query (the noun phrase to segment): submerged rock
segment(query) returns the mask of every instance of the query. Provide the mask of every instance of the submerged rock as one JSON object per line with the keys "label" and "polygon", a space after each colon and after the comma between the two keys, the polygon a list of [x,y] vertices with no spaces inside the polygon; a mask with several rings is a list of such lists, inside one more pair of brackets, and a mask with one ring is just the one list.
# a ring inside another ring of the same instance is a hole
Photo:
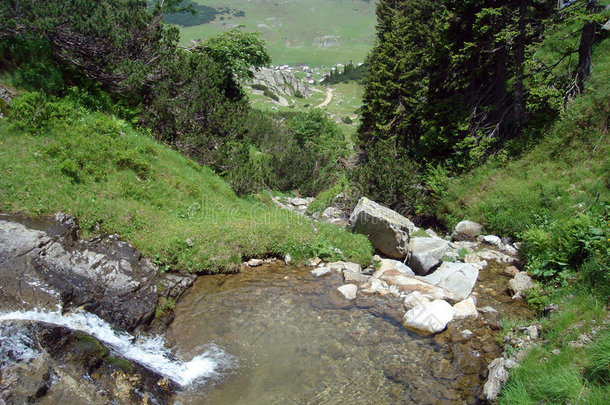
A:
{"label": "submerged rock", "polygon": [[391,258],[398,259],[404,259],[408,252],[408,246],[410,235],[414,227],[413,223],[403,216],[396,212],[362,196],[349,219],[349,226],[354,232],[366,235],[376,249]]}
{"label": "submerged rock", "polygon": [[348,300],[352,300],[356,298],[358,289],[358,286],[354,284],[347,284],[337,288],[338,291]]}
{"label": "submerged rock", "polygon": [[332,271],[333,270],[329,267],[318,267],[320,268],[316,268],[310,271],[310,273],[316,277],[319,277],[330,274]]}
{"label": "submerged rock", "polygon": [[434,301],[419,305],[406,312],[403,321],[404,326],[419,333],[426,334],[433,334],[441,332],[453,318],[454,311],[452,305],[443,300],[436,300]]}
{"label": "submerged rock", "polygon": [[431,301],[428,295],[422,294],[418,291],[413,291],[406,296],[404,300],[404,305],[407,310],[409,310],[417,306],[422,305]]}
{"label": "submerged rock", "polygon": [[508,266],[503,270],[503,274],[507,276],[512,277],[516,276],[519,272],[519,269],[515,266]]}

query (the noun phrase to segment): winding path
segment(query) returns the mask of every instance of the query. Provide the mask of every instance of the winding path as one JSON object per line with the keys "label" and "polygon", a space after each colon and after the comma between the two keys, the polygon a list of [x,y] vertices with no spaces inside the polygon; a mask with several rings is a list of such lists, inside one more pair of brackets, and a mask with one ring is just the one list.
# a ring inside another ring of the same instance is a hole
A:
{"label": "winding path", "polygon": [[326,98],[323,102],[316,106],[316,108],[319,108],[324,107],[329,104],[332,99],[335,89],[328,88],[326,94]]}

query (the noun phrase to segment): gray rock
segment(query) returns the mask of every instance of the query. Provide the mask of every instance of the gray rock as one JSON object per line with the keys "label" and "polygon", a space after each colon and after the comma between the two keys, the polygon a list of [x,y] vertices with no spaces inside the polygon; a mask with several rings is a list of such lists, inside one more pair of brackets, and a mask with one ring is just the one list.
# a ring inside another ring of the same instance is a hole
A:
{"label": "gray rock", "polygon": [[329,267],[320,267],[313,269],[310,273],[316,277],[320,277],[331,273],[332,271],[333,270]]}
{"label": "gray rock", "polygon": [[506,369],[506,359],[502,358],[496,358],[489,364],[488,368],[489,372],[488,377],[483,389],[483,394],[488,401],[495,401],[495,400],[499,394],[503,384],[507,381],[509,377],[509,373]]}
{"label": "gray rock", "polygon": [[388,295],[388,284],[384,281],[374,277],[371,277],[368,282],[363,285],[361,291],[367,294],[379,294],[383,296]]}
{"label": "gray rock", "polygon": [[461,300],[465,299],[470,295],[478,277],[479,270],[475,268],[472,264],[466,263],[461,263],[443,262],[437,270],[426,276],[415,276],[419,279],[448,290],[461,297]]}
{"label": "gray rock", "polygon": [[438,238],[438,236],[436,232],[434,230],[430,229],[426,229],[425,231],[430,237],[434,238]]}
{"label": "gray rock", "polygon": [[367,282],[370,278],[370,276],[348,270],[343,270],[344,281],[347,283],[355,283],[357,284]]}
{"label": "gray rock", "polygon": [[253,76],[252,83],[266,86],[269,90],[278,95],[290,96],[294,97],[297,91],[301,93],[304,97],[308,97],[311,95],[311,91],[307,85],[295,77],[293,73],[285,70],[275,70],[267,68],[260,68],[253,71]]}
{"label": "gray rock", "polygon": [[430,297],[433,299],[439,299],[448,301],[454,304],[464,299],[457,294],[447,289],[429,283],[418,278],[406,276],[398,271],[393,269],[386,271],[381,278],[389,285],[396,285],[400,291],[408,294],[412,292],[417,291]]}
{"label": "gray rock", "polygon": [[422,275],[426,275],[433,269],[440,264],[440,261],[447,251],[449,247],[449,243],[443,239],[424,237],[413,237],[410,242],[410,252],[409,267],[417,274]]}
{"label": "gray rock", "polygon": [[246,264],[250,267],[256,267],[261,266],[264,262],[263,260],[259,259],[250,259]]}
{"label": "gray rock", "polygon": [[488,244],[495,245],[493,246],[498,246],[503,245],[501,241],[501,238],[495,235],[486,235],[483,237],[483,241]]}
{"label": "gray rock", "polygon": [[362,271],[360,264],[356,263],[340,261],[336,262],[332,262],[327,264],[326,266],[332,269],[337,271],[342,272],[345,270],[355,273],[361,273]]}
{"label": "gray rock", "polygon": [[158,275],[158,281],[157,283],[159,295],[167,298],[178,299],[187,289],[191,287],[197,276],[189,274],[184,275],[169,273]]}
{"label": "gray rock", "polygon": [[530,339],[534,340],[538,339],[539,333],[538,334],[538,329],[536,325],[531,325],[527,327],[526,332]]}
{"label": "gray rock", "polygon": [[[0,107],[7,106],[11,103],[11,95],[7,89],[3,87],[1,83],[0,84]],[[3,108],[0,108],[0,118],[4,118],[3,112]]]}
{"label": "gray rock", "polygon": [[409,310],[417,306],[430,302],[432,300],[426,295],[422,294],[418,291],[413,291],[406,296],[404,300],[404,305],[407,310]]}
{"label": "gray rock", "polygon": [[322,214],[322,217],[326,219],[337,218],[342,218],[343,216],[343,212],[337,208],[330,206],[332,207],[327,207]]}
{"label": "gray rock", "polygon": [[453,319],[453,307],[447,302],[443,300],[436,300],[434,301],[422,304],[415,307],[406,312],[403,319],[404,326],[421,334],[433,334],[438,333],[445,329],[446,325]]}
{"label": "gray rock", "polygon": [[477,236],[481,234],[482,229],[482,225],[471,221],[465,220],[458,223],[452,235],[452,239],[460,241],[467,240],[474,240]]}
{"label": "gray rock", "polygon": [[411,268],[400,261],[391,259],[381,259],[379,262],[379,268],[375,271],[374,276],[380,278],[387,270],[391,270],[393,269],[397,270],[401,273],[408,276],[414,276],[415,274]]}
{"label": "gray rock", "polygon": [[535,282],[528,276],[526,272],[523,271],[516,274],[513,279],[510,280],[508,284],[510,291],[516,295],[520,295],[524,292],[535,287]]}
{"label": "gray rock", "polygon": [[468,298],[459,302],[454,305],[454,319],[478,318],[478,313],[473,297]]}
{"label": "gray rock", "polygon": [[366,235],[376,249],[391,258],[398,259],[404,259],[408,252],[408,246],[410,235],[414,226],[408,219],[394,211],[362,196],[349,219],[349,225],[352,231]]}
{"label": "gray rock", "polygon": [[36,307],[54,310],[59,304],[65,308],[83,306],[87,310],[120,327],[129,330],[152,319],[157,301],[157,291],[155,279],[157,268],[129,244],[121,241],[114,235],[86,240],[76,240],[78,225],[74,219],[63,215],[56,215],[54,221],[36,224],[43,230],[33,228],[32,220],[22,219],[24,224],[0,219],[0,283],[3,287],[3,299],[13,303],[13,309],[31,309]]}
{"label": "gray rock", "polygon": [[347,284],[337,288],[338,291],[348,300],[352,300],[356,298],[358,289],[358,286],[354,284]]}

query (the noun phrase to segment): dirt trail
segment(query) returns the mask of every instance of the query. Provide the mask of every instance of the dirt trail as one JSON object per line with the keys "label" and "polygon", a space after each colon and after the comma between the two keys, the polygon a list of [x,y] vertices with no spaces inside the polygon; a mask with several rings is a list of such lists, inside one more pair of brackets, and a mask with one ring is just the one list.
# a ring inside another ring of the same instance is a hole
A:
{"label": "dirt trail", "polygon": [[326,98],[323,102],[316,106],[316,108],[320,108],[325,106],[329,104],[332,99],[335,89],[333,89],[329,88],[326,93]]}

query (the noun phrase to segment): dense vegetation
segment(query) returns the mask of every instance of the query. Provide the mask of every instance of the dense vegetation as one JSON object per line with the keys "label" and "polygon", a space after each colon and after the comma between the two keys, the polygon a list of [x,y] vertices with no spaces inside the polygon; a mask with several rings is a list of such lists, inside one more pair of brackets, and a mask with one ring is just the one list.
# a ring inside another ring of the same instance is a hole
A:
{"label": "dense vegetation", "polygon": [[[185,48],[178,46],[176,29],[161,22],[163,11],[159,5],[153,5],[148,12],[145,2],[134,0],[115,0],[108,2],[83,4],[67,1],[52,3],[32,1],[23,3],[18,7],[9,2],[1,4],[0,51],[4,70],[11,71],[15,85],[31,90],[39,89],[51,95],[66,96],[73,85],[87,90],[97,108],[114,113],[148,128],[157,139],[178,149],[197,161],[210,166],[227,178],[238,193],[243,194],[267,189],[292,190],[312,195],[330,186],[336,177],[343,137],[334,124],[319,111],[282,117],[268,117],[251,110],[240,82],[251,75],[251,68],[270,64],[270,58],[259,35],[234,29]],[[177,1],[162,3],[172,11],[181,10]]]}
{"label": "dense vegetation", "polygon": [[[480,165],[490,156],[506,150],[509,155],[519,154],[540,137],[575,94],[582,92],[590,71],[592,47],[603,35],[599,30],[605,18],[597,1],[575,1],[558,9],[556,2],[542,1],[385,1],[378,3],[378,22],[377,43],[369,58],[370,72],[364,97],[363,122],[359,132],[361,145],[372,165],[382,150],[390,149],[400,166],[405,166],[411,171],[411,161],[415,161],[423,174],[431,167],[441,167],[451,174],[462,173]],[[392,205],[399,205],[418,196],[404,190],[397,190],[391,193],[380,192],[375,196]],[[368,190],[384,189],[375,184],[376,178],[364,178]]]}

